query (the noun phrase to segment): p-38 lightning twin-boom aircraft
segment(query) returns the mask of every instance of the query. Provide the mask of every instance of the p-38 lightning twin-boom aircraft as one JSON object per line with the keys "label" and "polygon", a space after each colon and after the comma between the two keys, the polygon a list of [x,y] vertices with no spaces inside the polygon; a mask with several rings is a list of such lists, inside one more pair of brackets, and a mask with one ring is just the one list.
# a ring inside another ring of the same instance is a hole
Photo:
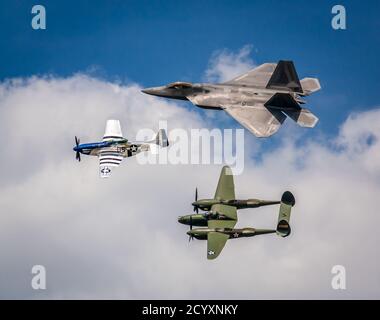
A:
{"label": "p-38 lightning twin-boom aircraft", "polygon": [[[178,222],[189,225],[191,229],[187,232],[190,241],[193,237],[199,240],[207,240],[207,259],[213,259],[217,258],[228,240],[244,237],[250,237],[263,234],[276,233],[280,236],[285,237],[289,235],[291,231],[289,223],[290,219],[291,209],[295,204],[295,199],[292,193],[288,191],[284,192],[280,201],[271,201],[255,199],[241,200],[237,200],[235,197],[234,183],[231,169],[226,165],[221,172],[215,195],[213,199],[204,199],[198,200],[197,189],[195,195],[195,200],[192,204],[196,213],[179,217]],[[280,204],[279,215],[276,230],[266,229],[258,229],[249,227],[236,229],[234,228],[238,220],[237,215],[237,209],[252,208],[276,204]],[[204,210],[206,213],[198,213],[198,209]],[[207,228],[193,228],[193,226],[199,226]]]}
{"label": "p-38 lightning twin-boom aircraft", "polygon": [[81,162],[81,154],[90,155],[99,157],[100,177],[105,178],[110,176],[112,168],[119,166],[123,158],[130,157],[144,151],[149,151],[152,144],[162,147],[167,147],[169,144],[165,130],[161,129],[158,132],[156,136],[153,140],[144,142],[132,142],[123,137],[119,120],[107,120],[105,132],[102,142],[80,144],[80,140],[75,136],[75,141],[76,145],[73,149],[76,153],[76,159]]}
{"label": "p-38 lightning twin-boom aircraft", "polygon": [[165,86],[146,88],[141,91],[147,94],[174,99],[188,100],[198,107],[225,111],[253,134],[258,137],[268,137],[275,134],[285,120],[287,116],[291,118],[299,125],[303,127],[314,127],[319,119],[308,110],[299,106],[306,103],[302,98],[320,90],[321,86],[317,78],[305,78],[300,81],[292,61],[280,61],[276,63],[265,63],[252,70],[229,81],[217,84],[203,83],[175,82]]}

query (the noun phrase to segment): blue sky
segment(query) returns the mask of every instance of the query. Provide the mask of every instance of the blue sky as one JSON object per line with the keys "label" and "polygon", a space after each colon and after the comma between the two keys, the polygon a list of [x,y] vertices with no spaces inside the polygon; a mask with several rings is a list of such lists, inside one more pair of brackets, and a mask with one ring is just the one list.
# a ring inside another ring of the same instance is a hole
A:
{"label": "blue sky", "polygon": [[[380,70],[378,66],[378,58],[380,54],[379,21],[377,16],[380,8],[379,1],[339,1],[347,9],[347,30],[337,32],[331,28],[331,9],[336,1],[193,1],[137,1],[0,1],[0,40],[1,46],[0,79],[21,76],[52,74],[60,76],[68,76],[80,71],[96,70],[95,75],[108,79],[137,82],[144,86],[160,85],[176,80],[201,81],[212,53],[223,48],[236,51],[248,43],[255,47],[251,57],[257,64],[285,59],[294,60],[300,77],[315,76],[320,78],[323,90],[309,98],[309,107],[321,118],[316,132],[336,133],[338,125],[353,111],[372,108],[378,105],[380,81]],[[47,30],[37,32],[31,28],[31,7],[35,4],[44,4],[47,11]]]}

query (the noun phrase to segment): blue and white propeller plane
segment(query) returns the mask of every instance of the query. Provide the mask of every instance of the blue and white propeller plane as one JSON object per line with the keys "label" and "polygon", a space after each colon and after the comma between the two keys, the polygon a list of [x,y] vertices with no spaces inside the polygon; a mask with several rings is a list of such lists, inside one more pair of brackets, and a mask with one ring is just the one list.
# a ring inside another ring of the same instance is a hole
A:
{"label": "blue and white propeller plane", "polygon": [[123,158],[130,157],[144,151],[148,151],[151,149],[151,145],[157,145],[161,147],[167,147],[169,144],[165,130],[160,129],[153,140],[144,142],[132,142],[123,137],[119,120],[107,120],[105,132],[102,142],[80,144],[80,140],[75,136],[75,141],[76,145],[73,149],[76,153],[76,159],[81,162],[81,154],[88,155],[97,156],[99,157],[100,177],[105,178],[109,177],[113,168],[119,166]]}

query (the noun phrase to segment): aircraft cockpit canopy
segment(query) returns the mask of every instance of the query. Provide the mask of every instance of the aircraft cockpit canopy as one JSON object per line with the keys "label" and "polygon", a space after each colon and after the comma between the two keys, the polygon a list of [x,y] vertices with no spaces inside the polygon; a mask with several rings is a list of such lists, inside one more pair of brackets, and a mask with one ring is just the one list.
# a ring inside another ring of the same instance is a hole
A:
{"label": "aircraft cockpit canopy", "polygon": [[186,82],[173,82],[175,83],[171,83],[167,85],[167,88],[182,89],[191,88],[193,86],[192,83]]}

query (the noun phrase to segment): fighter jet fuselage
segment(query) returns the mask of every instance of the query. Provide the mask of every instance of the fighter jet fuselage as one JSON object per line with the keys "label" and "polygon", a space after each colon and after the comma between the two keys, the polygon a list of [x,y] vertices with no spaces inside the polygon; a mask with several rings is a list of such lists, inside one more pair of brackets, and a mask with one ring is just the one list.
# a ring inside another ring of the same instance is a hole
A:
{"label": "fighter jet fuselage", "polygon": [[[304,105],[305,101],[301,99],[299,94],[285,90],[271,90],[269,89],[245,85],[225,84],[189,83],[177,82],[166,86],[154,87],[142,90],[145,93],[161,97],[182,100],[188,100],[198,107],[206,109],[215,109],[222,110],[224,106],[234,105],[253,106],[256,104],[263,104],[269,100],[274,94],[279,93],[289,94],[299,103]],[[288,109],[292,109],[290,106]]]}
{"label": "fighter jet fuselage", "polygon": [[274,134],[288,117],[295,121],[299,126],[313,128],[319,119],[307,109],[300,106],[306,103],[302,98],[321,89],[318,79],[314,78],[305,78],[300,81],[292,61],[281,61],[277,64],[267,63],[229,81],[217,84],[211,83],[201,83],[175,82],[168,85],[143,89],[144,93],[156,96],[174,99],[187,100],[199,107],[207,109],[224,110],[244,127],[258,137],[268,137]]}

